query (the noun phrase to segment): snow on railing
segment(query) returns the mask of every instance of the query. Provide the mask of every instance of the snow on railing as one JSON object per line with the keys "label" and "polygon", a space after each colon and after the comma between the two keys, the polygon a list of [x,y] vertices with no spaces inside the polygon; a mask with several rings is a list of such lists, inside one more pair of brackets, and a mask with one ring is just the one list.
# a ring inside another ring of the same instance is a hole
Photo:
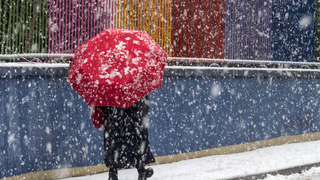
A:
{"label": "snow on railing", "polygon": [[[168,57],[168,62],[175,61],[182,62],[186,62],[207,63],[212,63],[233,64],[247,64],[268,65],[281,65],[302,66],[319,66],[320,68],[320,63],[316,62],[304,62],[282,61],[260,60],[251,60],[229,59],[220,59],[202,58],[198,58],[178,57]],[[25,54],[0,54],[0,60],[13,59],[21,59],[40,58],[49,58],[68,59],[72,59],[74,56],[74,54],[60,53],[29,53]]]}
{"label": "snow on railing", "polygon": [[74,55],[75,54],[61,54],[39,53],[27,53],[25,54],[0,54],[0,60],[3,59],[19,59],[36,58],[55,58],[68,59],[72,59]]}
{"label": "snow on railing", "polygon": [[274,65],[288,65],[307,66],[320,66],[320,63],[314,62],[303,62],[285,61],[280,61],[262,60],[250,60],[232,59],[219,59],[201,58],[197,58],[179,57],[170,57],[169,56],[168,61],[188,62],[196,62],[201,63],[199,62],[208,63],[214,63],[233,64],[247,64]]}

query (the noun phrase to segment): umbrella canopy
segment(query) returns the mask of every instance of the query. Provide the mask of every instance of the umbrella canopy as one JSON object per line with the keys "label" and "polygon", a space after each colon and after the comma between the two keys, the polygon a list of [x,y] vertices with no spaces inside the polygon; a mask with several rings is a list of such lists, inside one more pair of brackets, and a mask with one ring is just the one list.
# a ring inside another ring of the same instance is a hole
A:
{"label": "umbrella canopy", "polygon": [[82,97],[89,105],[102,106],[112,106],[128,108],[140,99],[161,86],[164,68],[167,59],[167,55],[153,39],[145,32],[114,29],[107,29],[86,42],[75,50],[75,55],[70,65],[70,69],[68,77],[68,82]]}

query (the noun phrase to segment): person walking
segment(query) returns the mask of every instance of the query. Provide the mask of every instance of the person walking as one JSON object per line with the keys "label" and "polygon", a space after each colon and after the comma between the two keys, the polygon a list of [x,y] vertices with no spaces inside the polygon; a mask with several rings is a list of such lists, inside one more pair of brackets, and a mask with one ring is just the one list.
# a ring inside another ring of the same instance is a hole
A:
{"label": "person walking", "polygon": [[145,180],[153,175],[153,168],[145,168],[145,165],[155,162],[154,156],[151,151],[148,136],[147,122],[146,115],[149,109],[149,100],[147,95],[127,109],[125,108],[105,106],[95,107],[91,116],[95,127],[102,129],[104,128],[104,140],[105,160],[105,164],[109,169],[109,180],[118,180],[118,169],[134,167],[138,170],[138,180]]}

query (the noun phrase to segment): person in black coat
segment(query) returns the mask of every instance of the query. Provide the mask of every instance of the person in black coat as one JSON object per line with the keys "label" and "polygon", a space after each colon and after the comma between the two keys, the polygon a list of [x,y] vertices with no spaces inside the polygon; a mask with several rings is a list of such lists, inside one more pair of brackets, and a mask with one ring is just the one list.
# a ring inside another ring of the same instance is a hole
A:
{"label": "person in black coat", "polygon": [[148,96],[146,96],[138,101],[129,108],[109,107],[105,107],[104,115],[105,123],[104,147],[105,149],[105,163],[108,168],[109,166],[109,180],[118,180],[118,176],[117,169],[122,168],[136,167],[139,175],[138,180],[145,180],[153,175],[153,171],[152,168],[145,169],[145,165],[151,163],[156,162],[150,148],[148,137],[147,120],[145,116],[148,112],[149,108],[149,103]]}

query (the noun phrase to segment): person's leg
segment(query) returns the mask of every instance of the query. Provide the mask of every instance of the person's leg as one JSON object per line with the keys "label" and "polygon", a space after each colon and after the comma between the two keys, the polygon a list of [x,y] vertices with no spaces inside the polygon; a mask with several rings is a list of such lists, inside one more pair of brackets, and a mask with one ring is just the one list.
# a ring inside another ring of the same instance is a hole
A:
{"label": "person's leg", "polygon": [[118,175],[117,168],[110,168],[109,171],[109,179],[107,180],[118,180]]}
{"label": "person's leg", "polygon": [[139,165],[136,167],[138,172],[139,177],[138,175],[138,180],[146,180],[146,179],[151,177],[152,176],[154,172],[152,168],[150,168],[144,169],[146,168],[142,165]]}

